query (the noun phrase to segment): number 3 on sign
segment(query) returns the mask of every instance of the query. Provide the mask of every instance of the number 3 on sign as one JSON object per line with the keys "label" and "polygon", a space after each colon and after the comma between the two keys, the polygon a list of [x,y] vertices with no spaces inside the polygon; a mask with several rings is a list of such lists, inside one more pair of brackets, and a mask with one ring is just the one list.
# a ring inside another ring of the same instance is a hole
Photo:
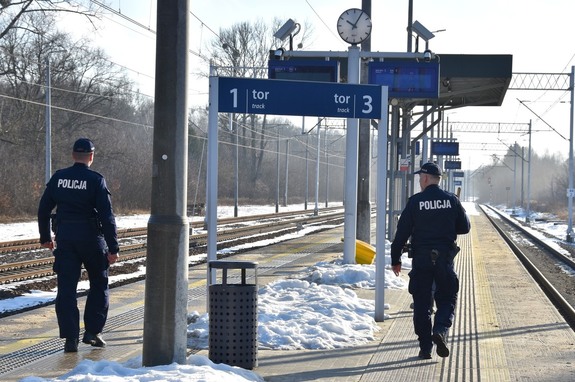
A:
{"label": "number 3 on sign", "polygon": [[364,109],[362,109],[362,112],[366,114],[371,113],[373,109],[372,104],[372,97],[368,95],[364,95],[363,97],[364,103]]}

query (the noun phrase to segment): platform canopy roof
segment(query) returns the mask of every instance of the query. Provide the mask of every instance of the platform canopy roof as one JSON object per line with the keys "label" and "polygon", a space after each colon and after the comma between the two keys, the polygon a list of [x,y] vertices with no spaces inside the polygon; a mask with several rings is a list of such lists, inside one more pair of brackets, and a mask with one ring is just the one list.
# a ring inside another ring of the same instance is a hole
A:
{"label": "platform canopy roof", "polygon": [[[512,55],[476,55],[454,54],[439,54],[440,66],[440,93],[436,105],[448,108],[453,108],[467,106],[501,106],[512,77]],[[418,105],[433,104],[435,100],[419,100]]]}
{"label": "platform canopy roof", "polygon": [[[439,98],[427,99],[399,99],[402,106],[411,107],[428,105],[440,107],[446,109],[468,106],[501,106],[503,100],[512,78],[512,55],[476,54],[436,54],[434,59],[439,61]],[[331,60],[339,62],[339,82],[347,83],[347,58],[339,57],[304,56],[293,59],[308,61],[323,62]],[[405,59],[393,58],[387,58],[386,61],[405,61]],[[270,60],[277,60],[273,51],[270,51]],[[286,75],[285,79],[303,79],[296,77],[290,78]],[[294,71],[293,76],[299,76]]]}

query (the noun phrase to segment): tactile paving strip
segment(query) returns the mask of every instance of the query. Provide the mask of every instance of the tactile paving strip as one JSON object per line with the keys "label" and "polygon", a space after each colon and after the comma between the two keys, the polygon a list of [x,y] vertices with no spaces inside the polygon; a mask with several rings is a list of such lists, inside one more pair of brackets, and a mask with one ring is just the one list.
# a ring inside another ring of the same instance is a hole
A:
{"label": "tactile paving strip", "polygon": [[474,295],[475,284],[470,234],[459,237],[458,242],[462,250],[456,258],[455,266],[460,279],[460,289],[454,323],[450,331],[448,342],[451,355],[447,358],[440,358],[434,352],[432,360],[422,360],[417,357],[419,349],[418,342],[413,331],[412,310],[409,306],[411,302],[410,295],[406,294],[403,300],[397,302],[399,306],[391,308],[396,312],[391,314],[392,323],[389,332],[394,336],[387,336],[383,339],[369,364],[363,374],[361,381],[370,381],[379,382],[383,380],[391,380],[395,382],[432,381],[480,381],[478,365],[478,346],[476,325],[476,303]]}

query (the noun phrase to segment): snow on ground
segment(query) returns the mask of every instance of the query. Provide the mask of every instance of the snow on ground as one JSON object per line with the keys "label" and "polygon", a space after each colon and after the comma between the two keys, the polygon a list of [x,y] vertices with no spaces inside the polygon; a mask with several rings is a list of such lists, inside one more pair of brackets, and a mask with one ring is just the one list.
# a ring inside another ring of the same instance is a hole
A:
{"label": "snow on ground", "polygon": [[[331,349],[358,345],[373,339],[378,327],[374,320],[374,301],[359,298],[353,288],[375,288],[375,265],[345,264],[340,260],[334,263],[323,262],[317,264],[295,278],[282,280],[260,287],[258,295],[258,338],[260,349]],[[175,364],[151,368],[141,367],[141,357],[136,358],[124,364],[107,361],[96,362],[85,360],[78,364],[76,368],[57,380],[61,381],[84,381],[105,380],[110,382],[121,381],[163,381],[167,380],[190,381],[264,381],[257,373],[222,364],[215,365],[206,357],[194,355],[188,358],[187,366]],[[198,348],[208,348],[209,315],[192,312],[193,321],[188,328],[188,346]],[[7,311],[52,301],[56,293],[35,291],[26,296],[0,301],[0,311]],[[0,225],[0,241],[38,237],[36,222]],[[147,226],[148,215],[117,217],[118,228]],[[406,288],[406,282],[387,269],[386,276],[386,288]],[[245,207],[240,216],[274,212],[275,206],[262,207]],[[305,229],[296,234],[290,234],[274,241],[283,240],[308,233]],[[233,209],[218,211],[219,217],[233,216]],[[26,382],[46,381],[38,377],[29,377],[22,380]],[[273,241],[266,240],[250,246],[270,245]],[[303,210],[303,206],[292,206],[293,210]],[[403,267],[410,268],[407,258]],[[84,289],[88,286],[80,284],[78,289]],[[233,251],[240,248],[233,248],[226,251]],[[389,242],[385,247],[389,252]]]}
{"label": "snow on ground", "polygon": [[[361,345],[374,339],[375,332],[380,330],[374,320],[374,301],[359,298],[352,287],[374,288],[375,265],[343,264],[340,260],[335,263],[320,262],[297,277],[274,282],[259,288],[258,297],[258,342],[261,349],[297,350],[302,349],[331,349]],[[109,361],[82,361],[69,373],[57,379],[58,381],[91,382],[95,380],[104,380],[108,382],[133,381],[251,381],[264,381],[256,373],[223,364],[214,364],[207,357],[195,355],[188,358],[186,366],[175,364],[150,368],[141,367],[141,356],[122,364]],[[188,327],[188,347],[208,348],[209,315],[192,312],[193,321]],[[404,279],[395,276],[390,270],[385,270],[386,288],[407,288]],[[54,298],[45,293],[38,292],[30,294],[27,303],[40,302],[45,298]],[[21,382],[39,382],[48,380],[38,377],[27,377]],[[404,268],[408,271],[410,267],[409,259],[404,259]],[[0,310],[6,309],[2,305],[0,300]]]}
{"label": "snow on ground", "polygon": [[[358,345],[373,339],[378,327],[374,321],[374,301],[359,298],[353,288],[375,288],[375,265],[344,264],[340,259],[333,263],[322,262],[316,264],[297,277],[277,281],[261,287],[258,294],[258,335],[259,347],[267,349],[330,349]],[[231,381],[264,381],[257,373],[223,364],[214,364],[207,357],[195,355],[189,357],[186,365],[175,364],[153,367],[141,367],[141,356],[122,364],[105,360],[99,361],[83,360],[71,371],[56,380],[70,382],[89,382],[100,380],[109,382],[164,381]],[[188,345],[207,349],[209,321],[208,315],[192,311],[193,321],[188,328]],[[15,225],[0,225],[1,240],[37,237],[35,223],[22,223]],[[0,303],[0,312],[20,304],[32,305],[54,298],[54,293],[34,292],[28,296]],[[118,217],[118,226],[122,228],[146,226],[148,216],[135,217]],[[406,288],[406,282],[386,268],[385,274],[386,288]],[[464,203],[468,215],[480,214],[473,203]],[[21,382],[43,382],[48,380],[36,377],[27,377]],[[411,268],[410,259],[403,258],[404,273]],[[553,225],[549,231],[564,233],[564,229]],[[386,263],[389,263],[389,242],[386,242]]]}

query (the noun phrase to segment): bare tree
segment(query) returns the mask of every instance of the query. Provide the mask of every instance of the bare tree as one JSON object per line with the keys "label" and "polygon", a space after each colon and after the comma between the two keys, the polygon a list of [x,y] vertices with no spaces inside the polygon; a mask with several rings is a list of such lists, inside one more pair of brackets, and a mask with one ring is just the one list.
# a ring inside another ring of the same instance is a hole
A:
{"label": "bare tree", "polygon": [[[7,133],[14,132],[28,144],[41,138],[31,136],[41,134],[44,126],[44,109],[47,68],[49,63],[50,67],[53,113],[52,119],[66,131],[73,133],[95,124],[110,124],[112,119],[101,119],[100,114],[110,117],[126,115],[116,108],[118,101],[126,98],[131,101],[131,90],[132,84],[121,69],[109,61],[101,49],[92,48],[87,40],[72,41],[69,35],[53,31],[54,20],[52,15],[29,14],[25,16],[27,23],[42,33],[31,33],[21,30],[13,30],[0,41],[0,71],[3,88],[16,98],[15,108],[11,109],[14,114],[22,117],[30,112],[31,120],[36,121],[24,127],[19,124],[8,126],[2,132],[4,138]],[[23,134],[23,129],[28,129],[29,133]],[[9,141],[16,142],[16,138],[12,137]],[[6,117],[6,121],[17,121]]]}
{"label": "bare tree", "polygon": [[[282,43],[273,37],[274,32],[282,25],[280,19],[275,19],[270,25],[261,20],[253,22],[242,22],[233,25],[229,28],[220,30],[219,37],[211,41],[208,50],[214,64],[219,67],[218,74],[228,76],[252,78],[266,78],[269,55],[271,50],[278,47]],[[252,190],[261,178],[267,137],[275,135],[275,131],[271,134],[266,131],[276,127],[270,125],[266,118],[256,115],[236,115],[233,124],[239,137],[238,143],[241,148],[240,161],[244,164],[245,178],[249,179]],[[307,25],[301,35],[302,44],[307,37],[312,28]],[[229,139],[233,139],[233,135],[228,135]]]}
{"label": "bare tree", "polygon": [[36,14],[46,15],[52,13],[73,13],[85,17],[90,21],[93,18],[98,16],[97,12],[93,9],[92,2],[88,1],[85,8],[79,5],[76,1],[64,0],[0,0],[0,39],[3,39],[6,34],[11,30],[17,28],[25,29],[35,33],[34,27],[25,22],[27,15]]}
{"label": "bare tree", "polygon": [[[52,105],[52,155],[53,169],[69,165],[71,143],[80,136],[88,136],[96,142],[99,157],[93,168],[105,170],[112,191],[120,196],[115,204],[119,208],[143,208],[149,205],[150,187],[152,130],[151,125],[153,104],[132,91],[133,85],[126,77],[122,69],[115,66],[109,61],[101,50],[92,48],[87,40],[73,41],[69,36],[54,29],[53,15],[31,13],[23,16],[23,22],[34,26],[34,33],[18,28],[11,29],[0,42],[0,161],[11,164],[2,173],[2,178],[8,180],[0,184],[1,204],[0,209],[14,213],[32,213],[44,186],[44,158],[47,62],[50,62]],[[24,193],[17,190],[30,190]]]}

